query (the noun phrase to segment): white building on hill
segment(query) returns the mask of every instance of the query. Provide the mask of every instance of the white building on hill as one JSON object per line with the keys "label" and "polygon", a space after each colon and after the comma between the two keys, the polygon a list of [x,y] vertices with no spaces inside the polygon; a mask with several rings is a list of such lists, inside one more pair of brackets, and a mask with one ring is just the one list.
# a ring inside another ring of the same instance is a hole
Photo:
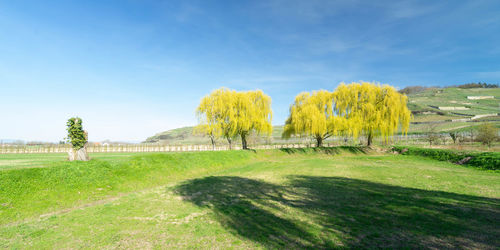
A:
{"label": "white building on hill", "polygon": [[490,99],[494,99],[494,96],[467,96],[467,99],[471,100],[475,100]]}

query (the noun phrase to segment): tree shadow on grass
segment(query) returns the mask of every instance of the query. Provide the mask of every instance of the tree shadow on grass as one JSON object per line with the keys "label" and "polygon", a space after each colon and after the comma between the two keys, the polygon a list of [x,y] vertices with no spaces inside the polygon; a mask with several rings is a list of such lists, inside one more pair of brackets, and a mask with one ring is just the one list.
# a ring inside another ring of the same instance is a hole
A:
{"label": "tree shadow on grass", "polygon": [[367,181],[336,177],[291,176],[284,186],[241,177],[221,176],[190,180],[176,187],[175,191],[185,199],[199,206],[212,209],[217,220],[232,233],[247,238],[268,248],[326,248],[341,247],[364,248],[457,248],[495,248],[499,246],[500,230],[497,224],[500,220],[500,200],[436,191],[430,191],[386,185]]}
{"label": "tree shadow on grass", "polygon": [[368,148],[366,147],[350,146],[340,146],[336,147],[322,147],[300,148],[282,148],[279,150],[288,154],[297,154],[302,153],[300,154],[315,153],[320,153],[330,155],[335,155],[339,154],[343,152],[347,152],[355,154],[367,154],[368,150]]}
{"label": "tree shadow on grass", "polygon": [[274,209],[278,208],[279,204],[288,201],[282,197],[283,193],[282,188],[283,187],[261,181],[238,177],[222,176],[220,177],[209,177],[188,181],[176,188],[176,192],[182,196],[184,200],[187,200],[201,207],[209,207],[214,211],[219,222],[233,233],[241,235],[254,241],[259,242],[268,247],[276,248],[289,247],[303,248],[304,247],[321,246],[324,244],[320,240],[310,233],[304,230],[294,222],[281,217],[269,211],[269,208]]}

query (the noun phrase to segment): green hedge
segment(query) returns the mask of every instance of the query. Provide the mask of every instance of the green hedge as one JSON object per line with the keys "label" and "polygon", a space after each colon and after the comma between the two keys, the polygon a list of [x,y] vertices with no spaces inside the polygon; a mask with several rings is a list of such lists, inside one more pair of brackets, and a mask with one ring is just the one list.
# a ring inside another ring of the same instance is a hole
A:
{"label": "green hedge", "polygon": [[463,165],[466,165],[476,167],[483,169],[500,170],[500,152],[475,152],[461,151],[441,149],[432,149],[412,147],[400,146],[394,146],[393,151],[401,152],[406,149],[406,152],[402,153],[404,155],[415,155],[427,157],[438,160],[443,161],[448,161],[453,163],[457,163],[462,160],[468,157],[472,158]]}

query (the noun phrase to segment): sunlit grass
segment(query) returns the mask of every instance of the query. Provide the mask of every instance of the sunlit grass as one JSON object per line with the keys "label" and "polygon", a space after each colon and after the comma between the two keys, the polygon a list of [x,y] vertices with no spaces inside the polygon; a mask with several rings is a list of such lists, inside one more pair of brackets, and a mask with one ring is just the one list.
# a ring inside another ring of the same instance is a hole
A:
{"label": "sunlit grass", "polygon": [[298,248],[364,247],[453,248],[459,246],[473,248],[496,248],[500,234],[496,223],[500,220],[500,176],[499,172],[483,171],[418,157],[380,154],[361,148],[346,147],[320,150],[306,149],[284,150],[185,153],[132,156],[119,161],[109,159],[80,163],[57,162],[47,167],[0,171],[0,200],[0,247],[17,248],[224,248]]}

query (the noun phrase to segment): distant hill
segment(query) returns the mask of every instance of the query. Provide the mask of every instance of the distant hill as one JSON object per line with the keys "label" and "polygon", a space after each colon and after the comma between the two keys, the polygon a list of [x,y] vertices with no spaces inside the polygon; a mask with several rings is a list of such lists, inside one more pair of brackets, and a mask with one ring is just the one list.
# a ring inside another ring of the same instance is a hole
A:
{"label": "distant hill", "polygon": [[[203,135],[199,135],[193,134],[194,126],[184,127],[170,130],[159,133],[146,139],[143,143],[155,143],[160,142],[163,144],[174,145],[205,144],[209,143],[209,139]],[[281,139],[281,135],[283,131],[283,126],[281,125],[279,126],[273,126],[273,131],[270,140],[274,142],[281,142],[286,140]],[[269,139],[263,136],[252,135],[248,140],[255,142],[255,141],[264,142]],[[237,138],[235,138],[234,142],[239,144],[240,140]],[[219,143],[227,143],[223,140],[219,140]]]}
{"label": "distant hill", "polygon": [[199,135],[193,135],[193,131],[194,127],[186,127],[178,128],[158,133],[146,139],[144,143],[155,143],[161,141],[168,144],[193,144],[200,143],[205,144],[207,139]]}
{"label": "distant hill", "polygon": [[[414,118],[410,127],[410,133],[426,133],[432,125],[438,131],[445,132],[457,130],[462,131],[468,128],[473,128],[484,122],[490,122],[500,127],[500,92],[500,88],[473,88],[469,89],[453,88],[430,88],[420,92],[407,95],[409,98],[408,106],[413,114]],[[187,144],[205,144],[209,143],[209,139],[201,135],[193,135],[193,127],[183,127],[158,133],[146,139],[144,143],[155,143],[160,142],[163,144],[178,145]],[[273,126],[273,132],[270,138],[261,137],[254,135],[249,139],[253,142],[272,142],[276,143],[301,141],[301,139],[285,140],[281,139],[281,135],[283,131],[283,125],[278,126]],[[493,96],[493,99],[475,100],[469,100],[466,96]],[[467,110],[442,110],[438,107],[463,107]],[[491,116],[475,119],[471,119],[481,115],[487,114],[496,114],[495,116]],[[223,140],[219,140],[219,143],[227,143]],[[239,143],[238,138],[234,143]]]}

